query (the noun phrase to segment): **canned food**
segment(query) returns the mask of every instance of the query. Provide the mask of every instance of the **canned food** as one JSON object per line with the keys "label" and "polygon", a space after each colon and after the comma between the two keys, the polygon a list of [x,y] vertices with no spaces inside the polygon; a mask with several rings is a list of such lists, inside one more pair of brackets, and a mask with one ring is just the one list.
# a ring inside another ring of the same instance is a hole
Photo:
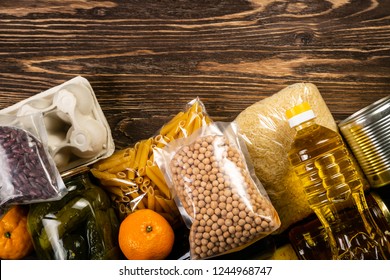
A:
{"label": "canned food", "polygon": [[[381,188],[383,189],[379,189],[375,192],[371,192],[367,199],[372,199],[370,210],[371,212],[378,225],[383,231],[386,235],[390,236],[390,191],[382,191],[381,193],[381,190],[390,190],[386,188]],[[369,203],[369,201],[366,202]]]}
{"label": "canned food", "polygon": [[390,132],[390,95],[362,109],[349,117],[343,121],[339,123],[340,130],[350,147],[372,187],[381,187],[390,184],[390,142],[389,138]]}

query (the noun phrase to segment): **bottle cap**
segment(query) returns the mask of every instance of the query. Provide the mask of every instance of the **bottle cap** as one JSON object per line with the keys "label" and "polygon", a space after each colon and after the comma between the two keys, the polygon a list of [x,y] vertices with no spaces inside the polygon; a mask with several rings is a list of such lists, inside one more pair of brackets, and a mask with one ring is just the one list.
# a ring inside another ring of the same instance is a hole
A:
{"label": "bottle cap", "polygon": [[286,116],[289,122],[290,127],[294,127],[304,122],[312,119],[315,118],[314,112],[312,110],[308,102],[304,102],[286,111]]}

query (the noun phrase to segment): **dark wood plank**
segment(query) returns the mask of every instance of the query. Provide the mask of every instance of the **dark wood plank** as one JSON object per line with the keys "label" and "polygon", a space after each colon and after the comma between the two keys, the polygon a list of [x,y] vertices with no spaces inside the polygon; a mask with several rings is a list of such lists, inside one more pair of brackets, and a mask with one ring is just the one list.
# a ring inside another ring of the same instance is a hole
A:
{"label": "dark wood plank", "polygon": [[295,82],[311,82],[317,85],[336,120],[342,120],[354,112],[389,94],[390,75],[390,1],[345,0],[311,1],[240,0],[212,1],[140,1],[92,1],[2,0],[0,6],[0,109],[61,83],[80,74],[90,81],[111,127],[117,147],[121,148],[154,134],[160,126],[197,95],[204,102],[209,113],[215,120],[231,121],[246,107]]}

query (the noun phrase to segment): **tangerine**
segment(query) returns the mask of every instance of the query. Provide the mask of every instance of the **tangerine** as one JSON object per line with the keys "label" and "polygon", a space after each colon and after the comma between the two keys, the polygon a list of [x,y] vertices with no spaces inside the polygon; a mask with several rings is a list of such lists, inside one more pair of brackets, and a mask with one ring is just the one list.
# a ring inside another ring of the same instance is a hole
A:
{"label": "tangerine", "polygon": [[172,250],[174,242],[174,231],[166,219],[158,213],[149,209],[140,209],[130,214],[121,222],[119,230],[118,240],[120,248],[125,257],[130,260],[161,260],[166,258]]}
{"label": "tangerine", "polygon": [[33,243],[30,235],[28,231],[27,220],[28,210],[22,206],[16,205],[10,208],[6,213],[0,220],[0,259],[9,259],[13,260],[17,259],[21,259],[25,257],[30,254],[33,250]]}

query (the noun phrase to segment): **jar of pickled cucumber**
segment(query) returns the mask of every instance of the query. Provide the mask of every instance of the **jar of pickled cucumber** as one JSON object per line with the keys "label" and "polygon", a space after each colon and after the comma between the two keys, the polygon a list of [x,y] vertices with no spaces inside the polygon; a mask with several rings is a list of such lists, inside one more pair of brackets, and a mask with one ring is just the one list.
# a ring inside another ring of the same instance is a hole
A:
{"label": "jar of pickled cucumber", "polygon": [[113,208],[111,206],[111,202],[105,191],[92,183],[87,172],[63,180],[69,191],[68,194],[58,201],[39,203],[31,205],[28,217],[28,228],[32,238],[37,258],[42,259],[70,260],[77,259],[91,260],[110,259],[120,259],[120,252],[117,241],[119,223]]}

